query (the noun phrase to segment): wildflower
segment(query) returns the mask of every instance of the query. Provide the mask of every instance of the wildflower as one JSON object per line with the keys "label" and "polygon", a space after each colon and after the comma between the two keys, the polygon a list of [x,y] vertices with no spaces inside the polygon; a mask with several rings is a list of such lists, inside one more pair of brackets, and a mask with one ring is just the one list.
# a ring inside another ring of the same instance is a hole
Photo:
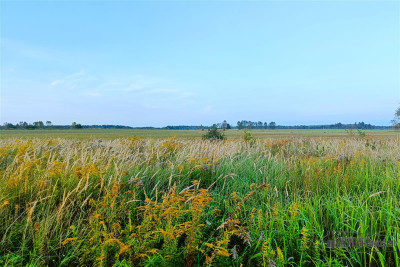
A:
{"label": "wildflower", "polygon": [[15,206],[15,213],[17,213],[19,209],[20,206],[17,204]]}
{"label": "wildflower", "polygon": [[66,238],[62,243],[61,241],[61,245],[64,246],[74,240],[76,240],[76,238]]}
{"label": "wildflower", "polygon": [[159,229],[159,231],[165,238],[165,236],[169,236],[171,239],[175,239],[175,237],[173,233],[166,231],[162,229]]}
{"label": "wildflower", "polygon": [[277,204],[276,202],[272,208],[272,215],[276,217],[278,215],[279,203],[278,201]]}
{"label": "wildflower", "polygon": [[270,185],[268,184],[262,183],[264,184],[259,185],[258,188],[262,190],[265,190],[270,188]]}
{"label": "wildflower", "polygon": [[116,230],[120,230],[121,228],[120,224],[116,222],[116,224],[115,222],[112,226],[112,228]]}
{"label": "wildflower", "polygon": [[98,261],[101,261],[105,259],[105,256],[101,255],[103,256],[101,256],[95,259]]}
{"label": "wildflower", "polygon": [[240,199],[236,192],[232,192],[231,195],[231,196],[234,200],[235,201],[241,200]]}
{"label": "wildflower", "polygon": [[120,246],[120,248],[119,255],[123,254],[125,251],[129,250],[130,246],[128,245],[123,244],[122,242],[118,242]]}
{"label": "wildflower", "polygon": [[334,174],[339,173],[342,171],[342,168],[340,163],[338,163],[337,167],[334,167]]}
{"label": "wildflower", "polygon": [[309,236],[308,229],[304,226],[301,231],[302,238],[301,239],[301,246],[300,250],[304,251],[308,249],[308,238]]}
{"label": "wildflower", "polygon": [[111,195],[114,197],[116,197],[118,193],[119,189],[118,183],[115,183],[112,188]]}
{"label": "wildflower", "polygon": [[320,254],[321,244],[317,239],[314,246],[314,254],[315,258],[320,258]]}
{"label": "wildflower", "polygon": [[92,198],[90,198],[89,201],[89,205],[91,206],[95,205],[96,201]]}
{"label": "wildflower", "polygon": [[220,215],[222,211],[219,209],[214,209],[214,214],[216,215]]}
{"label": "wildflower", "polygon": [[267,265],[272,266],[270,261],[272,260],[270,259],[275,257],[275,253],[272,248],[270,244],[270,238],[267,239],[267,240],[262,243],[262,249],[261,247],[262,254],[262,258],[264,265]]}
{"label": "wildflower", "polygon": [[226,257],[229,257],[231,255],[226,249],[222,248],[220,248],[219,250],[218,248],[217,255],[218,255]]}
{"label": "wildflower", "polygon": [[9,205],[9,201],[7,200],[3,202],[4,203],[0,205],[0,208],[2,208],[8,205]]}
{"label": "wildflower", "polygon": [[284,259],[284,256],[281,249],[278,247],[277,248],[277,253],[278,261],[281,263],[283,263]]}
{"label": "wildflower", "polygon": [[179,171],[182,172],[184,168],[183,165],[178,165]]}
{"label": "wildflower", "polygon": [[297,216],[299,212],[298,211],[299,204],[296,201],[294,204],[293,202],[289,208],[289,211],[291,215],[292,218]]}
{"label": "wildflower", "polygon": [[276,186],[275,185],[274,190],[275,191],[277,198],[278,196],[278,190]]}

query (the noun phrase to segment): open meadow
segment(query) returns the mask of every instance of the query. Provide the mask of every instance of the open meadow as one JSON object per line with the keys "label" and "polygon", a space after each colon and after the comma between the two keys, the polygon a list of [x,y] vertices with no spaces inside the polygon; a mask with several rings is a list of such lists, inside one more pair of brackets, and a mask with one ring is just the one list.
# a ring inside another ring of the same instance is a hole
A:
{"label": "open meadow", "polygon": [[20,1],[0,0],[0,89],[0,267],[195,267],[199,266],[232,267],[400,267],[400,96],[399,91],[400,1],[265,0],[249,1],[168,0],[146,1],[128,0],[46,1],[38,0]]}
{"label": "open meadow", "polygon": [[114,130],[2,131],[0,141],[0,266],[7,266],[272,266],[400,266],[400,137],[395,131],[368,131],[366,136],[350,136],[343,131],[250,131],[255,138],[244,140],[238,130],[227,131],[228,140],[220,141],[200,140],[201,131]]}
{"label": "open meadow", "polygon": [[[147,139],[160,139],[174,137],[181,139],[192,139],[201,138],[206,131],[196,130],[175,130],[153,129],[43,129],[29,130],[22,129],[18,130],[0,130],[0,139],[9,138],[63,138],[86,139],[93,139],[100,138],[105,139],[128,138],[135,136],[145,137]],[[345,130],[333,129],[321,129],[309,130],[289,129],[261,130],[251,130],[252,136],[260,138],[274,138],[297,137],[349,137],[349,133]],[[365,130],[366,135],[377,137],[387,137],[394,138],[400,136],[400,130]],[[243,131],[237,130],[228,130],[224,132],[227,138],[228,139],[241,138],[243,134]],[[351,135],[357,136],[358,135],[355,129]]]}

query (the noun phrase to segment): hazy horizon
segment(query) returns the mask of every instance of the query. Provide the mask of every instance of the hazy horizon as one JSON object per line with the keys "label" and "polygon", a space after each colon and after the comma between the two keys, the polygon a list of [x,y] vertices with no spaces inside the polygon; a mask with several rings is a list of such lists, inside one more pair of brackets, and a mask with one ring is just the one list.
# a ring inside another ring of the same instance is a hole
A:
{"label": "hazy horizon", "polygon": [[[113,124],[106,124],[102,123],[98,124],[83,124],[78,121],[74,121],[70,123],[62,124],[55,122],[50,121],[52,126],[70,126],[74,122],[83,126],[102,126],[100,125],[109,126],[120,126],[136,128],[162,128],[170,126],[195,126],[195,127],[199,126],[210,127],[214,124],[218,124],[224,121],[219,122],[219,121],[214,122],[210,124],[173,124],[156,126],[152,125],[135,125]],[[324,124],[280,124],[275,122],[277,126],[289,127],[302,126],[322,126],[333,125],[342,122],[335,122]],[[347,125],[364,122],[366,124],[370,124],[374,126],[383,127],[389,127],[393,126],[389,123],[385,125],[375,125],[365,121],[356,121],[352,123],[341,123]],[[9,121],[5,123],[11,123],[15,125],[19,124],[21,122],[26,122],[33,125],[34,122],[42,121],[46,128],[46,120],[27,121],[21,120],[22,121],[14,122]],[[231,125],[231,127],[237,127],[237,121],[227,121],[227,123]],[[248,121],[257,122],[259,121],[249,120]],[[271,121],[266,122],[270,123]],[[265,128],[268,129],[270,128]]]}
{"label": "hazy horizon", "polygon": [[234,125],[238,120],[273,121],[280,125],[314,125],[362,122],[388,126],[400,101],[400,1],[376,2],[309,1],[221,2],[124,2],[92,1],[53,2],[1,1],[1,16],[0,45],[1,123],[8,122],[51,120],[54,124],[67,125],[74,121],[86,125],[102,125],[107,124],[132,126],[207,125],[225,120]]}

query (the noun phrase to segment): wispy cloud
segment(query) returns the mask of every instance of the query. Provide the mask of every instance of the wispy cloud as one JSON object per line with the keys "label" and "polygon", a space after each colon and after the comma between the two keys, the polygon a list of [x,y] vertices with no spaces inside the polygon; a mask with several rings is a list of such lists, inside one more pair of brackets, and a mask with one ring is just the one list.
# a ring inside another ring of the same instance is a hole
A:
{"label": "wispy cloud", "polygon": [[67,88],[75,88],[83,81],[87,80],[88,78],[83,70],[80,71],[72,74],[70,74],[65,76],[59,79],[54,80],[50,82],[50,86],[54,87],[55,86],[63,86]]}
{"label": "wispy cloud", "polygon": [[122,103],[133,101],[142,105],[146,102],[152,106],[156,105],[166,107],[181,106],[184,104],[191,103],[194,93],[189,90],[182,87],[172,81],[160,78],[149,77],[142,75],[130,75],[122,77],[95,75],[84,70],[80,70],[71,74],[67,74],[52,80],[48,83],[50,87],[61,91],[70,91],[72,90],[82,97],[95,98],[104,98],[113,99]]}
{"label": "wispy cloud", "polygon": [[42,47],[38,46],[7,38],[2,37],[0,40],[1,48],[3,51],[3,53],[7,52],[8,53],[12,53],[26,58],[43,61],[51,61],[56,59],[58,57],[55,57],[54,53],[49,50]]}

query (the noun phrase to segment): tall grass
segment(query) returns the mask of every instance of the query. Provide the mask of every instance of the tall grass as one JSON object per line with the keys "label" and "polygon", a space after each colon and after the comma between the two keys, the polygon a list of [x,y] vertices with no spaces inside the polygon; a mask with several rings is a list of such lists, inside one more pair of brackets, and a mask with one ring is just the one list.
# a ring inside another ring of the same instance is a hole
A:
{"label": "tall grass", "polygon": [[[111,140],[80,140],[55,138],[18,140],[14,138],[0,139],[0,265],[9,266],[56,266],[195,266],[199,265],[266,266],[400,266],[400,163],[400,140],[391,138],[297,138],[212,141],[171,139],[151,140],[136,137]],[[340,238],[347,231],[347,237],[363,237],[366,233],[372,240],[393,242],[393,246],[371,247],[328,247],[328,241]]]}

